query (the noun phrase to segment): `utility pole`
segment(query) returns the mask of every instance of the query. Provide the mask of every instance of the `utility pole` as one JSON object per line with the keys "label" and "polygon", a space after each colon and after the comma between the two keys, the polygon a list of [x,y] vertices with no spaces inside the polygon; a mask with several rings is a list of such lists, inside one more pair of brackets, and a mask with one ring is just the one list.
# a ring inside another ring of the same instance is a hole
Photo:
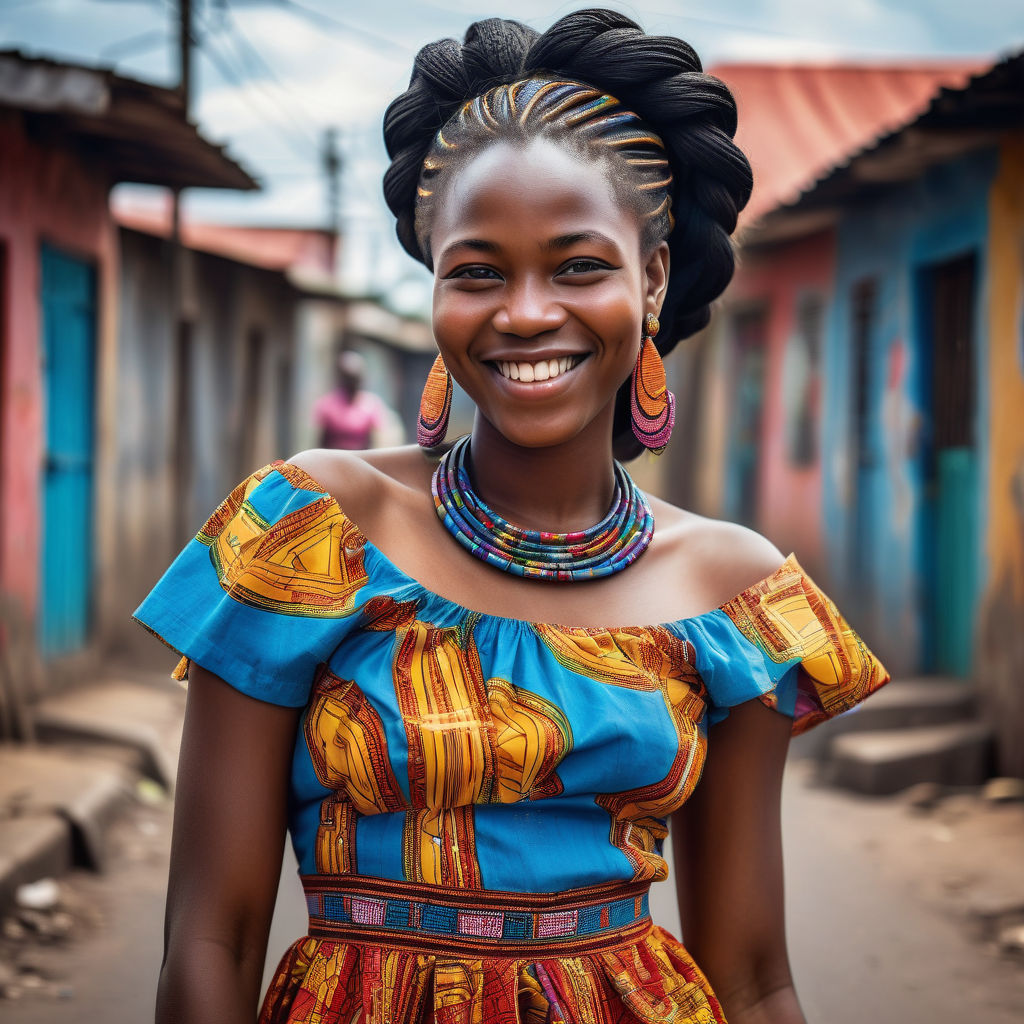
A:
{"label": "utility pole", "polygon": [[[322,166],[327,182],[328,229],[332,237],[333,245],[336,250],[340,232],[341,175],[343,168],[343,161],[338,144],[338,130],[334,127],[328,127],[324,133],[322,153]],[[333,256],[336,260],[336,251]]]}
{"label": "utility pole", "polygon": [[[182,186],[176,185],[172,190],[171,231],[171,280],[170,309],[173,344],[172,420],[170,426],[174,433],[171,446],[172,456],[172,492],[174,496],[173,518],[174,544],[181,544],[188,533],[191,490],[192,435],[189,397],[192,373],[192,336],[185,309],[187,260],[182,240],[181,207]],[[187,122],[191,111],[192,87],[193,0],[177,0],[178,20],[178,62],[179,70],[178,91],[181,98],[183,117]]]}
{"label": "utility pole", "polygon": [[327,127],[324,132],[324,138],[322,152],[322,167],[327,180],[328,221],[331,232],[337,235],[340,229],[340,179],[343,167],[343,161],[338,146],[338,130],[334,127]]}
{"label": "utility pole", "polygon": [[[179,76],[177,89],[182,101],[184,119],[188,120],[191,106],[192,48],[192,0],[178,0],[178,54]],[[172,194],[172,223],[171,228],[172,242],[176,247],[180,247],[181,239],[180,209],[181,197],[181,187],[174,187]]]}
{"label": "utility pole", "polygon": [[192,0],[178,0],[179,27],[178,31],[179,51],[179,78],[178,89],[182,97],[186,118],[189,114],[191,102],[192,35],[193,29]]}

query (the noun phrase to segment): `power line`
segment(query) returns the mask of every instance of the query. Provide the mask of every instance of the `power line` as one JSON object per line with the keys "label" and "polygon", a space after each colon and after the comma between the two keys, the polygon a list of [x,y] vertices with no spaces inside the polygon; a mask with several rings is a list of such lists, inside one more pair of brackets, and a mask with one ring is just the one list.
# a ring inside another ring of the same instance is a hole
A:
{"label": "power line", "polygon": [[156,48],[165,46],[168,38],[166,30],[151,30],[108,45],[99,51],[99,58],[107,60],[117,60],[121,58],[151,51]]}
{"label": "power line", "polygon": [[293,134],[294,126],[278,120],[276,115],[269,113],[266,107],[260,107],[254,103],[256,94],[238,71],[214,44],[211,37],[207,36],[201,41],[193,39],[193,43],[226,81],[238,88],[240,97],[257,115],[263,122],[272,122],[279,136],[297,156],[304,160],[310,159],[310,148],[315,155],[318,150],[318,144],[305,137]]}
{"label": "power line", "polygon": [[[304,120],[319,128],[318,119],[310,114],[310,112],[298,98],[297,92],[282,79],[264,57],[250,39],[232,10],[229,0],[222,0],[221,10],[224,16],[223,26],[227,26],[232,40],[242,60],[251,71],[255,68],[272,81],[283,91],[290,94]],[[288,115],[293,117],[293,111],[288,110]],[[259,79],[258,73],[252,77]]]}
{"label": "power line", "polygon": [[321,11],[294,0],[272,0],[276,5],[290,11],[311,23],[340,35],[358,36],[378,47],[382,47],[403,58],[407,58],[410,50],[384,35],[344,21],[335,16]]}

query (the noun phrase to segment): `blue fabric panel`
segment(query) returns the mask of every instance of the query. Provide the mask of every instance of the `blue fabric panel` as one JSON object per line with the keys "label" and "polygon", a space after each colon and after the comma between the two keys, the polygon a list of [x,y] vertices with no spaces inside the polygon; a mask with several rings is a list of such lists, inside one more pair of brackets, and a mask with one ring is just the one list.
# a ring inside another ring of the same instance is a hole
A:
{"label": "blue fabric panel", "polygon": [[[316,668],[327,658],[350,628],[352,617],[320,618],[284,614],[240,603],[222,588],[211,560],[211,549],[194,538],[189,542],[134,614],[135,618],[179,652],[249,696],[283,706],[303,707],[307,702]],[[250,493],[250,503],[270,524],[320,498],[317,493],[295,488],[280,473],[272,472]]]}
{"label": "blue fabric panel", "polygon": [[406,880],[402,861],[403,831],[406,815],[402,812],[366,816],[358,819],[356,828],[357,870],[361,873],[383,878]]}
{"label": "blue fabric panel", "polygon": [[777,710],[792,716],[796,697],[796,671],[800,663],[799,656],[783,662],[776,662],[744,636],[725,612],[716,610],[686,622],[685,630],[694,645],[698,670],[707,688],[709,697],[708,723],[713,725],[725,718],[730,708],[773,691],[792,669],[791,678],[786,685],[786,702],[780,700]]}
{"label": "blue fabric panel", "polygon": [[[518,892],[552,892],[616,879],[631,880],[635,872],[628,858],[608,842],[611,820],[608,812],[596,805],[592,797],[576,796],[508,804],[477,805],[474,816],[477,854],[486,888]],[[564,851],[563,856],[552,856],[552,851]]]}

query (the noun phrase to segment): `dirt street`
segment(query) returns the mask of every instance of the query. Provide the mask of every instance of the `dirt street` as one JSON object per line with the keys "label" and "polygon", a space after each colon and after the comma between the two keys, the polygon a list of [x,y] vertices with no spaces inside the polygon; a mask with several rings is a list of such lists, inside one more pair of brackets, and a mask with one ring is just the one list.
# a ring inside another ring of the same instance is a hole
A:
{"label": "dirt street", "polygon": [[[968,910],[1006,897],[1006,879],[1018,878],[1024,858],[1024,808],[1021,804],[987,805],[974,795],[950,796],[928,812],[913,811],[904,798],[866,799],[813,786],[807,761],[791,762],[785,785],[785,825],[790,946],[797,985],[809,1024],[958,1024],[965,1020],[983,1020],[988,1024],[1016,1024],[1024,1018],[1024,963],[1009,958],[978,938]],[[80,1024],[140,1024],[150,1019],[159,958],[171,807],[157,804],[137,806],[116,826],[110,870],[102,877],[78,871],[61,884],[70,934],[45,944],[35,935],[0,939],[0,963],[22,964],[20,998],[0,1001],[0,1018],[7,1024],[44,1024],[71,1019]],[[289,856],[270,943],[268,969],[305,926],[300,891]],[[658,922],[674,929],[677,923],[670,884],[657,885],[653,904]]]}

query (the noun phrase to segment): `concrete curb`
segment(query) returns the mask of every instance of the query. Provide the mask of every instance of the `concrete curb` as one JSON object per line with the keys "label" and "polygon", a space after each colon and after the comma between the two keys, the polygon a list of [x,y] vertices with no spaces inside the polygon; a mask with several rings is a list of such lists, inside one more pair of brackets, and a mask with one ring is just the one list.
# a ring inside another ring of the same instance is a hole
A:
{"label": "concrete curb", "polygon": [[107,838],[109,827],[131,799],[133,776],[121,763],[83,757],[69,749],[36,746],[0,747],[0,907],[9,904],[18,885],[43,877],[62,874],[75,864],[102,871],[107,858]]}
{"label": "concrete curb", "polygon": [[0,912],[12,905],[17,887],[44,877],[54,877],[64,874],[72,865],[72,843],[69,822],[55,815],[33,815],[4,820],[0,825]]}
{"label": "concrete curb", "polygon": [[45,877],[59,876],[76,865],[102,870],[107,859],[109,827],[129,803],[140,775],[149,776],[170,792],[173,785],[183,717],[185,691],[166,677],[126,670],[121,678],[108,679],[48,697],[34,708],[38,739],[49,742],[20,745],[0,744],[0,912],[12,904],[17,886]]}
{"label": "concrete curb", "polygon": [[185,693],[177,684],[146,685],[114,679],[45,699],[36,706],[34,717],[38,740],[50,742],[70,742],[119,746],[139,753],[142,772],[172,792],[180,743]]}

